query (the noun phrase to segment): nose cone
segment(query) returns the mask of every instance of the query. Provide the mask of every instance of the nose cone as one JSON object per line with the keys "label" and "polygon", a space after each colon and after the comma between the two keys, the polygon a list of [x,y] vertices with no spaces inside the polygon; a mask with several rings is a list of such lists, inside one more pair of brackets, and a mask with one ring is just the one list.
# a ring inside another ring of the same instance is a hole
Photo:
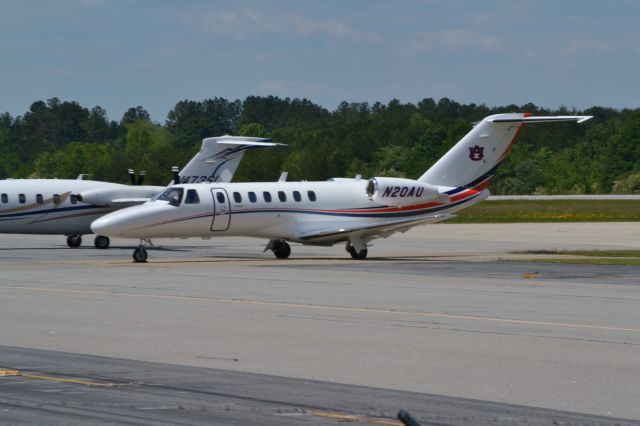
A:
{"label": "nose cone", "polygon": [[101,217],[93,222],[92,221],[91,228],[92,232],[96,234],[118,237],[141,237],[141,228],[144,227],[144,219],[145,211],[140,209],[140,207],[131,207],[113,212]]}

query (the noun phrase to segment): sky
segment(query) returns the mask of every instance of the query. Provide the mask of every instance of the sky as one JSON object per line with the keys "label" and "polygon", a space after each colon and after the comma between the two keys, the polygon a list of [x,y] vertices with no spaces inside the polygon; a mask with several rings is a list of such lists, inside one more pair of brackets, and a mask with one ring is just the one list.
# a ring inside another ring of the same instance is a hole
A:
{"label": "sky", "polygon": [[342,102],[388,102],[393,99],[415,103],[425,98],[448,98],[458,102],[492,106],[533,103],[546,108],[568,107],[580,110],[594,106],[640,108],[640,1],[632,0],[387,0],[237,0],[231,1],[199,0],[0,0],[0,111],[22,116],[33,102],[57,97],[64,101],[76,101],[86,108],[104,107],[110,120],[119,120],[128,108],[142,105],[156,122],[164,123],[168,112],[182,99],[200,101],[216,97],[241,100],[251,95],[305,98],[332,111]]}

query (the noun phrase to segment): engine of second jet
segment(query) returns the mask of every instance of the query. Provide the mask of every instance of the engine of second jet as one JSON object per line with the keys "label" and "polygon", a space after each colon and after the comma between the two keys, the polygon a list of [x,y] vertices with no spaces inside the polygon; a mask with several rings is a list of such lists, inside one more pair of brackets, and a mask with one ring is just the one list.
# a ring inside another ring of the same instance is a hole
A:
{"label": "engine of second jet", "polygon": [[366,190],[368,198],[372,201],[382,204],[398,207],[402,207],[431,201],[446,202],[448,199],[448,195],[439,193],[437,187],[421,182],[415,180],[399,178],[377,177],[370,179],[367,183]]}

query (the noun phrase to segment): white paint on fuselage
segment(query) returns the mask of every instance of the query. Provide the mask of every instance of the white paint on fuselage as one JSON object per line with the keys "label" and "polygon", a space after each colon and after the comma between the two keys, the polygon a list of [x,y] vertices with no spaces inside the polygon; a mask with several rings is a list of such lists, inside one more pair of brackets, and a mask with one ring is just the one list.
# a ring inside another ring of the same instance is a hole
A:
{"label": "white paint on fuselage", "polygon": [[[261,182],[176,185],[171,188],[184,188],[181,205],[171,206],[168,201],[152,200],[142,205],[120,210],[97,220],[92,226],[93,231],[105,235],[135,238],[224,236],[248,236],[299,241],[299,236],[340,226],[347,228],[377,223],[400,214],[409,219],[413,217],[417,218],[435,214],[431,212],[418,211],[413,214],[410,208],[396,208],[374,203],[367,197],[366,190],[367,181],[354,180],[348,181],[298,182]],[[221,230],[211,230],[212,224],[221,219],[218,201],[214,198],[217,192],[223,192],[225,196],[230,198],[230,219],[228,228]],[[440,214],[451,213],[486,198],[486,193],[460,204],[456,203],[438,204]],[[184,204],[185,195],[188,190],[196,190],[200,200],[199,204]],[[265,201],[264,192],[271,194],[271,202]],[[241,203],[234,200],[234,192],[242,197]],[[284,192],[287,201],[280,201],[279,192]],[[250,191],[256,195],[256,201],[252,202],[249,197]],[[294,199],[295,190],[300,194],[300,202]],[[308,196],[311,191],[315,196],[315,202]]]}

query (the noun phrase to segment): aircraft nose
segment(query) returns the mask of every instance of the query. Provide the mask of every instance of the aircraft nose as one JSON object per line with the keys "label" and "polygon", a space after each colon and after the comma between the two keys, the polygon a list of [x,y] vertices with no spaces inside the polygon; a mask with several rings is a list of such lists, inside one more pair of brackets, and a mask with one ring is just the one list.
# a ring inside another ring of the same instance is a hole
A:
{"label": "aircraft nose", "polygon": [[97,219],[91,223],[91,229],[94,234],[107,235],[114,236],[119,234],[123,227],[116,221],[106,215],[106,216]]}
{"label": "aircraft nose", "polygon": [[111,236],[129,236],[127,235],[135,226],[136,219],[123,214],[123,211],[117,211],[101,217],[92,222],[91,227],[92,232],[96,234]]}

